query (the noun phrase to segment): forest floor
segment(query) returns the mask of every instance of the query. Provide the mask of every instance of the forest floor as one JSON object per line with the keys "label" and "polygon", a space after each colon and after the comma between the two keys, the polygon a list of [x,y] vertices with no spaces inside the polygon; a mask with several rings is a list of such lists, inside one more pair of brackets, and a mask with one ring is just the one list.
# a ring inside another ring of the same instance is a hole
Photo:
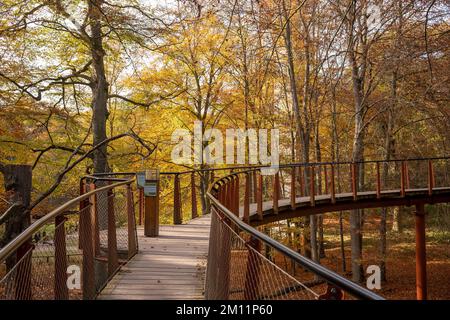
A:
{"label": "forest floor", "polygon": [[[387,238],[386,282],[382,282],[381,289],[373,291],[388,299],[416,299],[415,274],[415,242],[414,219],[412,215],[402,217],[403,231],[399,232],[388,231]],[[427,265],[428,299],[450,299],[450,229],[447,221],[443,222],[429,219],[426,232],[427,244]],[[342,263],[342,255],[340,247],[339,222],[337,215],[329,215],[324,220],[324,237],[325,257],[321,258],[320,263],[332,270],[351,279],[351,252],[348,219],[344,219],[344,240],[346,268],[344,273]],[[379,215],[372,215],[368,214],[364,223],[363,244],[363,266],[365,271],[369,265],[379,265],[380,261],[379,248]],[[296,278],[307,281],[312,279],[312,275],[297,266],[296,271]],[[322,292],[324,286],[315,286],[314,291]],[[286,262],[281,259],[276,262],[281,266],[286,266]],[[392,224],[388,223],[388,230],[392,230]],[[291,274],[293,268],[288,268]]]}

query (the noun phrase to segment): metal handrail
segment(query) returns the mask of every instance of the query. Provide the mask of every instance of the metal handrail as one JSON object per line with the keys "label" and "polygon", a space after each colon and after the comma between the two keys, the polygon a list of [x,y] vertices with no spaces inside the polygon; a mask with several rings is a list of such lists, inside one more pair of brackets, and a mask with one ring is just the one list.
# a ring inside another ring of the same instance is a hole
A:
{"label": "metal handrail", "polygon": [[222,212],[236,225],[242,230],[246,231],[254,237],[274,248],[300,265],[326,280],[328,282],[342,289],[356,297],[361,299],[376,300],[385,300],[384,298],[367,289],[362,287],[338,274],[303,256],[291,249],[285,246],[249,225],[245,223],[222,204],[210,193],[211,189],[207,194],[213,205],[217,207]]}
{"label": "metal handrail", "polygon": [[[234,166],[218,168],[195,169],[176,172],[168,171],[170,172],[160,172],[160,175],[180,175],[199,172],[210,172],[232,170],[256,169],[271,168],[278,169],[282,169],[296,167],[306,167],[328,165],[336,165],[359,164],[393,163],[399,162],[410,161],[448,160],[450,160],[450,156],[441,156],[437,157],[415,158],[392,159],[388,160],[376,160],[354,161],[341,161],[337,162],[333,161],[323,162],[308,162],[288,163],[280,164],[272,166],[266,165],[254,165],[238,166]],[[92,178],[96,176],[103,176],[108,175],[112,176],[123,175],[133,175],[137,172],[112,172],[110,173],[100,173],[91,175],[86,177]]]}
{"label": "metal handrail", "polygon": [[8,256],[14,252],[27,241],[31,238],[33,234],[43,226],[56,217],[72,206],[82,201],[88,199],[92,195],[99,192],[107,191],[120,186],[129,184],[133,182],[135,178],[129,180],[120,182],[102,187],[88,192],[69,201],[55,209],[43,217],[32,224],[23,231],[13,240],[3,247],[0,251],[0,262],[5,260]]}

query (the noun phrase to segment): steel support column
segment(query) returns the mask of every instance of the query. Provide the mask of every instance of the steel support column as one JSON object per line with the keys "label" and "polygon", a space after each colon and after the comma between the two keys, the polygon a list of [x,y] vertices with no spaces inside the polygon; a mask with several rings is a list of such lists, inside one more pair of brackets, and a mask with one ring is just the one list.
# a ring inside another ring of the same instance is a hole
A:
{"label": "steel support column", "polygon": [[416,291],[418,300],[427,300],[427,285],[426,262],[426,245],[425,222],[425,215],[424,204],[417,204],[416,207],[415,219],[416,237]]}

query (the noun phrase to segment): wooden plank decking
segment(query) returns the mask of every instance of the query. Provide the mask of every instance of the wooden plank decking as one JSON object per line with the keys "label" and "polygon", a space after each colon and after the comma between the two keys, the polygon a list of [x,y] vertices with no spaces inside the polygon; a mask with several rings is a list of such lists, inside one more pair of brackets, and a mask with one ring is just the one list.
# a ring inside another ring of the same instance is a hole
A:
{"label": "wooden plank decking", "polygon": [[210,226],[210,214],[190,221],[182,225],[161,225],[159,237],[152,238],[144,237],[143,228],[139,227],[138,232],[139,252],[128,264],[123,267],[102,292],[98,299],[126,299],[145,300],[160,299],[164,300],[175,299],[203,299],[204,283]]}

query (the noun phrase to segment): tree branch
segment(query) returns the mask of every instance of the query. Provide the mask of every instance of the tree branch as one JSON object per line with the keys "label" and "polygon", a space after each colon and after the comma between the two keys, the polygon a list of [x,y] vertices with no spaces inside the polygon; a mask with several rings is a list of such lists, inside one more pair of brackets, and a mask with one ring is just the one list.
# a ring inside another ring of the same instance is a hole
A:
{"label": "tree branch", "polygon": [[[123,133],[109,138],[104,140],[100,143],[94,146],[88,151],[75,161],[70,163],[73,157],[73,154],[68,160],[64,168],[57,176],[55,181],[50,188],[43,193],[32,203],[28,209],[30,211],[38,205],[42,201],[48,197],[60,184],[67,173],[71,171],[74,168],[80,163],[92,155],[94,151],[111,142],[126,137],[132,138],[137,141],[145,147],[149,152],[149,156],[156,148],[157,146],[149,147],[146,142],[135,133],[132,131],[127,133]],[[75,150],[76,152],[80,147]]]}
{"label": "tree branch", "polygon": [[159,99],[154,100],[149,102],[140,102],[123,96],[118,94],[112,94],[107,97],[109,98],[117,98],[132,104],[146,108],[148,108],[152,105],[160,102],[165,100],[172,99],[177,97],[183,93],[187,91],[184,89],[180,91],[171,92],[170,94],[164,96],[160,96]]}

